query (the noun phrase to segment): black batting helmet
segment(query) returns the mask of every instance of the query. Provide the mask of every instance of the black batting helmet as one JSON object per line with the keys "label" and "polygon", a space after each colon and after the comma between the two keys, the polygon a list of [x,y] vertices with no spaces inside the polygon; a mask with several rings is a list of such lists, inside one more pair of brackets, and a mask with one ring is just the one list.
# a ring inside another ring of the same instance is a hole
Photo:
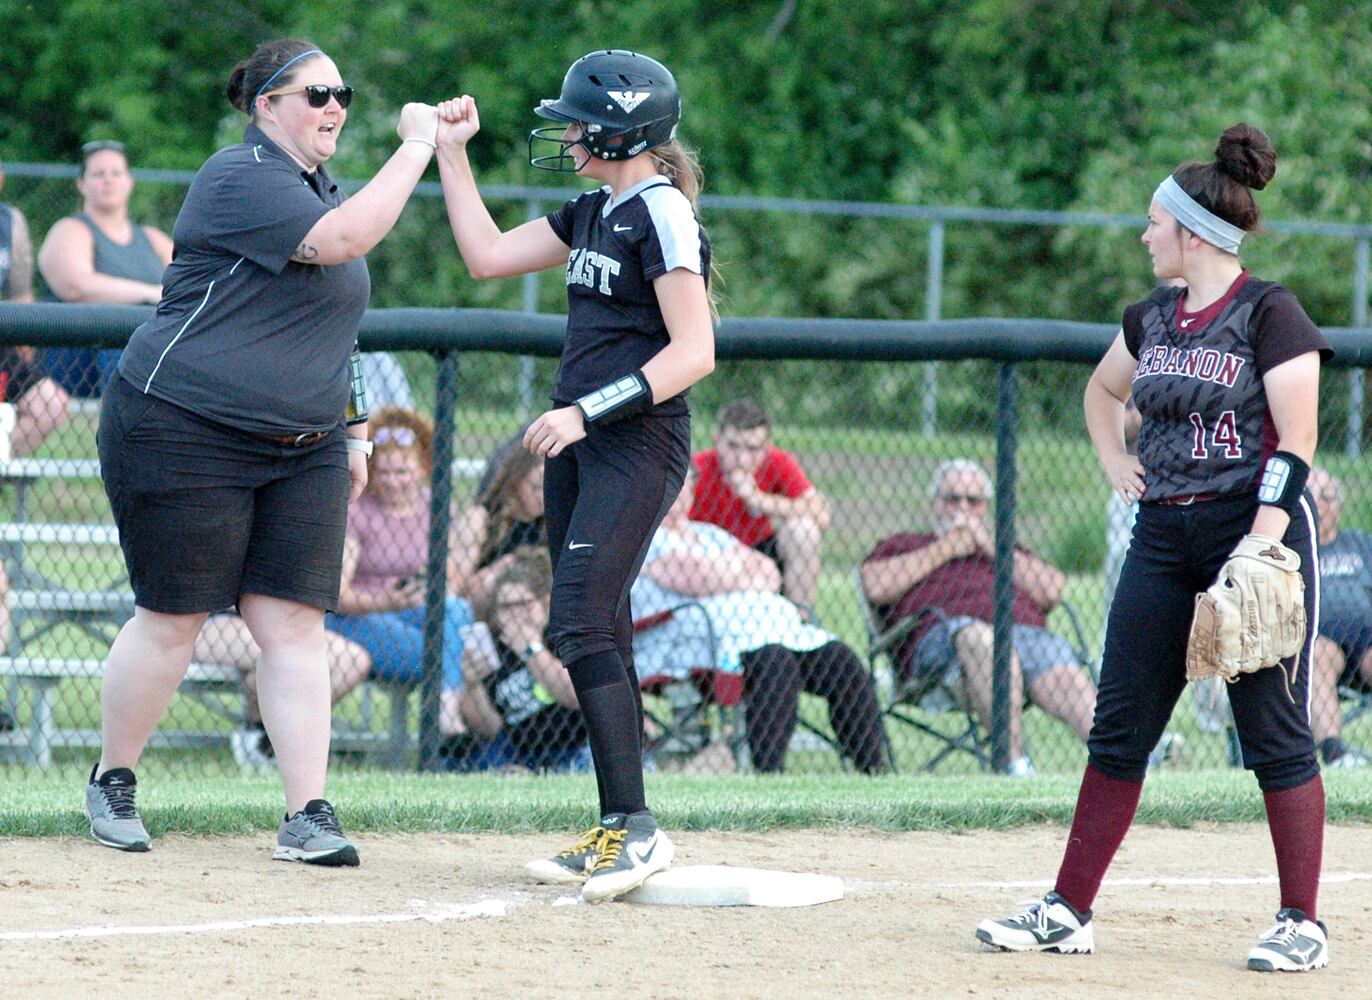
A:
{"label": "black batting helmet", "polygon": [[[541,117],[563,123],[562,127],[543,127],[532,130],[529,137],[530,161],[534,167],[561,172],[576,172],[577,168],[568,151],[570,145],[581,145],[592,158],[604,160],[623,160],[673,139],[680,116],[680,95],[672,74],[659,62],[641,54],[623,50],[604,50],[591,53],[577,60],[566,73],[559,98],[542,100],[533,112]],[[567,144],[560,139],[567,123],[580,123],[584,134],[575,143]],[[558,152],[547,155],[535,155],[535,141],[558,143]]]}

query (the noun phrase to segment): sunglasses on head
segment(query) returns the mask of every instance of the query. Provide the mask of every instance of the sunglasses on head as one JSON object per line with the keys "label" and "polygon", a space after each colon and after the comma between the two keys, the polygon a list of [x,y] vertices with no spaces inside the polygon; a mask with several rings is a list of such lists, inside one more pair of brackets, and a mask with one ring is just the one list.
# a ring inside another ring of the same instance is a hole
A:
{"label": "sunglasses on head", "polygon": [[81,147],[81,153],[83,157],[88,157],[100,151],[115,151],[121,153],[125,153],[125,146],[122,142],[114,140],[97,140],[84,143]]}
{"label": "sunglasses on head", "polygon": [[354,91],[350,85],[342,85],[331,87],[327,85],[300,85],[267,92],[261,96],[270,97],[281,96],[304,92],[311,108],[325,108],[332,96],[342,108],[346,109],[350,105]]}
{"label": "sunglasses on head", "polygon": [[382,444],[393,443],[402,447],[410,447],[416,443],[416,436],[413,430],[407,427],[394,427],[382,426],[375,431],[372,439],[375,444]]}

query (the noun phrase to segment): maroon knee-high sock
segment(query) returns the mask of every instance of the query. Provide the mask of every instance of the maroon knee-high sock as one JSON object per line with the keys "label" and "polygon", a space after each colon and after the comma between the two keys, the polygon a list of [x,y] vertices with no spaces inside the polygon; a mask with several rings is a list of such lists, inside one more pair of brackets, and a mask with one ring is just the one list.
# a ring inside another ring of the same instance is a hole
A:
{"label": "maroon knee-high sock", "polygon": [[1090,910],[1108,868],[1133,820],[1142,789],[1142,782],[1125,781],[1110,777],[1088,765],[1081,786],[1068,842],[1054,890],[1080,912]]}
{"label": "maroon knee-high sock", "polygon": [[1325,795],[1321,777],[1317,774],[1312,780],[1293,788],[1263,793],[1270,832],[1275,849],[1282,908],[1294,907],[1303,911],[1310,920],[1316,920],[1316,906],[1322,862],[1322,853],[1325,813]]}

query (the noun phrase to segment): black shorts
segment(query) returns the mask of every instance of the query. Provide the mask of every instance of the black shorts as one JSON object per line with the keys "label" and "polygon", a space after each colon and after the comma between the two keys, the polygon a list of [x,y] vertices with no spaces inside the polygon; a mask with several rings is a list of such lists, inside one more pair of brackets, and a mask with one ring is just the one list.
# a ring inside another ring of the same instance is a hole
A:
{"label": "black shorts", "polygon": [[343,425],[316,443],[297,449],[207,420],[141,391],[121,377],[114,377],[104,393],[97,439],[104,487],[111,504],[137,605],[152,611],[176,614],[217,611],[235,605],[242,593],[256,593],[333,611],[337,605],[350,482]]}

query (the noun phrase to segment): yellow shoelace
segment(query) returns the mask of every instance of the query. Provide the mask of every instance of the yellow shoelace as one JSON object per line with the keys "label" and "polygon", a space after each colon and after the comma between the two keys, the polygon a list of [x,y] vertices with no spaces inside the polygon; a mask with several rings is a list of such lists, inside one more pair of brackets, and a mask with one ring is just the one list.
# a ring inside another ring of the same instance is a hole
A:
{"label": "yellow shoelace", "polygon": [[596,826],[586,832],[575,845],[559,853],[558,858],[569,858],[582,853],[593,850],[599,853],[599,845],[606,832],[602,826]]}
{"label": "yellow shoelace", "polygon": [[592,872],[593,875],[603,869],[613,867],[617,861],[625,836],[626,830],[604,830],[597,860]]}

